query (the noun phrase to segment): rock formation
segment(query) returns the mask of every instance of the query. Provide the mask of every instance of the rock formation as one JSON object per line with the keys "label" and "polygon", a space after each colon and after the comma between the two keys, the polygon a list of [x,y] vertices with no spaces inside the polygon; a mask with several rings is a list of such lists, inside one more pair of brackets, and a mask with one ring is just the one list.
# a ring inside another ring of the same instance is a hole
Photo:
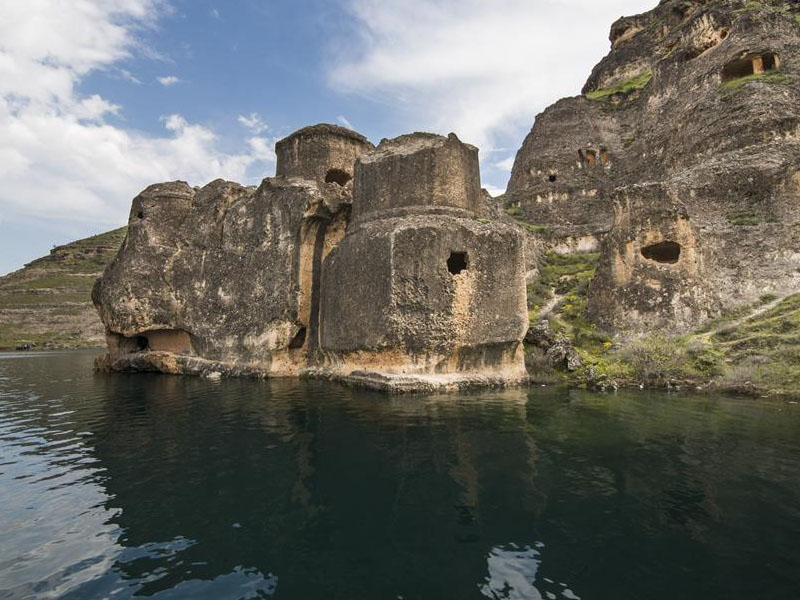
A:
{"label": "rock formation", "polygon": [[527,327],[523,239],[517,228],[487,218],[489,208],[480,188],[477,149],[450,137],[418,133],[382,142],[377,149],[357,133],[327,124],[302,129],[277,143],[277,177],[265,179],[257,189],[219,180],[197,190],[180,181],[150,186],[134,199],[124,246],[93,291],[93,300],[107,329],[109,353],[99,361],[100,367],[116,370],[151,370],[175,373],[211,373],[286,376],[317,375],[398,391],[516,383],[526,379],[521,344]]}
{"label": "rock formation", "polygon": [[505,204],[519,218],[537,227],[547,249],[557,253],[601,251],[600,264],[588,292],[588,313],[592,321],[611,331],[634,333],[662,329],[684,331],[730,308],[752,303],[764,294],[787,294],[800,286],[800,90],[800,6],[795,2],[746,2],[742,0],[663,0],[653,11],[616,21],[611,30],[612,51],[595,67],[580,97],[561,100],[538,117],[516,158]]}
{"label": "rock formation", "polygon": [[[524,227],[517,227],[481,189],[476,149],[450,137],[418,133],[382,141],[377,149],[357,133],[327,124],[303,129],[277,143],[277,174],[254,189],[218,180],[198,190],[180,182],[152,185],[134,199],[125,245],[92,294],[108,333],[109,352],[100,365],[112,369],[326,377],[399,391],[516,383],[526,379],[521,344],[527,327],[526,282],[533,315],[557,309],[592,344],[608,349],[627,336],[656,331],[684,333],[726,310],[793,293],[800,285],[800,4],[794,1],[664,0],[652,11],[617,21],[611,28],[611,51],[593,70],[580,96],[561,100],[538,116],[517,156],[504,202],[505,211]],[[578,352],[553,338],[538,344],[556,362],[578,370],[582,362]]]}

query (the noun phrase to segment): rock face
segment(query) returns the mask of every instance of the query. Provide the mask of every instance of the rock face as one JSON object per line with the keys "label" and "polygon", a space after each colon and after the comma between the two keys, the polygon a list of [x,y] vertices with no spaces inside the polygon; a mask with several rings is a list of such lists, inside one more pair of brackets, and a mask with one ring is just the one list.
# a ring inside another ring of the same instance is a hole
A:
{"label": "rock face", "polygon": [[109,354],[98,363],[103,369],[292,376],[306,374],[334,378],[397,391],[515,383],[525,380],[521,343],[526,327],[523,242],[516,228],[486,219],[487,205],[480,189],[476,149],[450,137],[416,134],[384,142],[376,149],[357,133],[327,124],[303,129],[276,144],[278,177],[265,179],[257,189],[219,180],[197,190],[181,182],[152,185],[134,199],[124,246],[93,290],[93,300],[107,329]]}
{"label": "rock face", "polygon": [[352,221],[345,237],[325,263],[322,294],[322,343],[329,365],[345,372],[388,372],[396,376],[459,375],[471,373],[499,381],[525,378],[521,343],[527,327],[523,238],[514,226],[487,221],[480,191],[477,148],[461,143],[452,133],[448,138],[420,133],[383,141],[376,150],[357,159]]}
{"label": "rock face", "polygon": [[516,158],[506,198],[506,206],[527,222],[547,229],[540,235],[546,247],[558,253],[600,250],[603,256],[588,292],[588,317],[610,331],[688,330],[725,309],[755,302],[761,294],[788,294],[800,285],[800,64],[800,6],[795,2],[747,2],[740,0],[664,0],[652,12],[619,20],[611,29],[612,52],[593,69],[580,97],[562,100],[539,115]]}

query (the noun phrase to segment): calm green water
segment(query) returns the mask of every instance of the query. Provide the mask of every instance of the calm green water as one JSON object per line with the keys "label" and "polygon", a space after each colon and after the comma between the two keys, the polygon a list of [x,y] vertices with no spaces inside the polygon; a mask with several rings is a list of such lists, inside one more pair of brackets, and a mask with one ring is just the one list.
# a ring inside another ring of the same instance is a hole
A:
{"label": "calm green water", "polygon": [[461,396],[395,398],[316,382],[209,381],[152,375],[98,375],[91,372],[92,353],[0,356],[0,598],[154,598],[407,599],[645,599],[744,598],[797,599],[800,595],[800,405],[659,394],[598,395],[542,388]]}

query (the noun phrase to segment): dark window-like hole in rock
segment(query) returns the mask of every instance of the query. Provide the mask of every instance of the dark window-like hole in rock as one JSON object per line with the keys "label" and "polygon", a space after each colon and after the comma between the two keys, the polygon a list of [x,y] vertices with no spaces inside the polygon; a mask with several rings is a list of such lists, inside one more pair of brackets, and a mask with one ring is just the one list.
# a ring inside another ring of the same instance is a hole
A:
{"label": "dark window-like hole in rock", "polygon": [[325,182],[330,183],[335,183],[341,186],[345,186],[351,178],[349,174],[342,170],[338,169],[330,169],[327,173],[325,177]]}
{"label": "dark window-like hole in rock", "polygon": [[452,275],[457,275],[468,268],[468,257],[466,252],[451,252],[450,256],[447,261],[448,270]]}
{"label": "dark window-like hole in rock", "polygon": [[556,181],[557,180],[557,176],[554,174],[550,174],[548,177],[548,181],[552,183]]}
{"label": "dark window-like hole in rock", "polygon": [[291,349],[297,349],[302,348],[305,342],[306,335],[307,331],[307,327],[301,327],[290,342],[289,347]]}
{"label": "dark window-like hole in rock", "polygon": [[139,352],[147,350],[149,346],[148,338],[145,336],[136,336],[135,339],[136,347],[136,351],[140,351]]}
{"label": "dark window-like hole in rock", "polygon": [[755,74],[754,73],[753,68],[753,63],[752,59],[739,59],[727,64],[723,70],[723,81],[727,81]]}
{"label": "dark window-like hole in rock", "polygon": [[647,246],[642,248],[641,252],[644,258],[658,262],[672,264],[677,263],[680,257],[681,251],[681,247],[678,243],[670,241],[665,241]]}
{"label": "dark window-like hole in rock", "polygon": [[140,210],[137,214],[137,216],[139,219],[143,219],[144,217],[144,213],[141,211]]}
{"label": "dark window-like hole in rock", "polygon": [[722,79],[725,82],[777,69],[780,65],[780,59],[775,53],[766,53],[762,55],[750,55],[730,62],[723,68]]}

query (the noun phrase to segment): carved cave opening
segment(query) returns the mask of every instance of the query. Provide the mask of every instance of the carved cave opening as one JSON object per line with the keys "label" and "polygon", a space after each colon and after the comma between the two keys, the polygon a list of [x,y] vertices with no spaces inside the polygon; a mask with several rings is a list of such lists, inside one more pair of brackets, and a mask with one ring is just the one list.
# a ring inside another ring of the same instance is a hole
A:
{"label": "carved cave opening", "polygon": [[593,167],[596,165],[597,159],[596,152],[593,150],[587,150],[586,153],[586,160],[589,167]]}
{"label": "carved cave opening", "polygon": [[118,336],[120,351],[124,353],[133,353],[153,351],[154,352],[167,352],[175,354],[179,354],[188,355],[192,354],[192,344],[189,334],[183,330],[161,329],[163,330],[152,330],[142,334],[129,337]]}
{"label": "carved cave opening", "polygon": [[335,183],[341,186],[345,186],[351,177],[348,173],[340,169],[334,169],[336,168],[330,170],[326,173],[325,180],[326,183]]}
{"label": "carved cave opening", "polygon": [[722,78],[723,82],[729,81],[774,70],[780,67],[780,60],[777,54],[771,53],[765,53],[758,55],[749,55],[732,61],[725,65],[723,69]]}
{"label": "carved cave opening", "polygon": [[307,332],[307,328],[305,326],[301,326],[290,342],[289,347],[291,349],[299,349],[304,346]]}
{"label": "carved cave opening", "polygon": [[144,214],[143,211],[139,211],[137,214],[137,218],[139,219],[143,219],[144,218]]}
{"label": "carved cave opening", "polygon": [[466,252],[451,252],[451,253],[447,261],[447,267],[449,272],[453,275],[457,275],[468,268],[468,256]]}
{"label": "carved cave opening", "polygon": [[641,252],[644,258],[650,260],[661,263],[674,264],[679,261],[681,252],[681,245],[672,241],[663,241],[642,248]]}
{"label": "carved cave opening", "polygon": [[697,45],[692,47],[685,51],[684,56],[684,60],[688,61],[693,60],[707,52],[709,50],[717,46],[729,37],[730,29],[724,28],[717,31],[717,35],[703,40]]}
{"label": "carved cave opening", "polygon": [[556,181],[557,179],[557,175],[553,174],[550,174],[548,177],[548,181],[552,183]]}

